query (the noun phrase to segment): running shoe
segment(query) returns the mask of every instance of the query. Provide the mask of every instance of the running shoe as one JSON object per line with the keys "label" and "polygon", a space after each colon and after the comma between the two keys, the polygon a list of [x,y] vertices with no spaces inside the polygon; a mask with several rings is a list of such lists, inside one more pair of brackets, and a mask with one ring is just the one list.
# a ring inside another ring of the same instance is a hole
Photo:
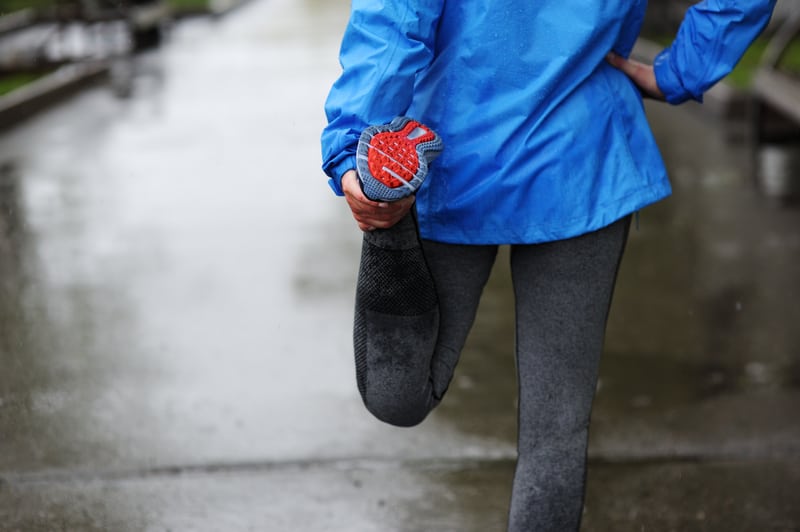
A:
{"label": "running shoe", "polygon": [[408,117],[398,117],[388,124],[368,127],[361,134],[357,151],[357,165],[360,182],[365,195],[374,201],[395,201],[413,194],[417,191],[428,174],[429,166],[443,150],[442,140],[432,129]]}

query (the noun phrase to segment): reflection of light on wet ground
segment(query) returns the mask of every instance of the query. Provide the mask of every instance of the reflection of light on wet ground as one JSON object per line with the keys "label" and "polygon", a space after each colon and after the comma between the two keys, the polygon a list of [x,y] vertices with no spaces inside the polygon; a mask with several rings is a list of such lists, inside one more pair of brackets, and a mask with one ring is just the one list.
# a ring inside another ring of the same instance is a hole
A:
{"label": "reflection of light on wet ground", "polygon": [[[465,436],[434,421],[403,438],[365,413],[355,389],[350,328],[360,235],[340,199],[333,197],[319,168],[319,134],[324,120],[322,106],[327,88],[337,74],[336,48],[347,9],[330,4],[252,3],[223,20],[194,20],[176,29],[170,45],[137,61],[130,99],[118,100],[105,87],[90,91],[2,137],[0,160],[14,161],[28,233],[26,243],[32,265],[19,273],[34,280],[30,291],[7,301],[14,320],[6,323],[15,335],[28,324],[37,337],[25,350],[10,350],[24,370],[43,384],[21,389],[13,404],[36,404],[13,439],[0,440],[0,464],[16,470],[41,467],[27,440],[49,449],[51,467],[108,467],[141,464],[359,455],[472,456],[489,453],[480,438]],[[38,433],[45,426],[50,439]]]}
{"label": "reflection of light on wet ground", "polygon": [[757,181],[761,190],[766,197],[782,202],[791,202],[800,200],[800,145],[795,143],[785,144],[766,144],[758,148],[757,156],[758,166]]}
{"label": "reflection of light on wet ground", "polygon": [[[131,99],[119,100],[106,89],[92,90],[0,139],[1,222],[14,236],[0,241],[0,430],[0,471],[15,480],[0,491],[0,521],[80,530],[209,529],[400,531],[437,529],[482,532],[504,527],[516,434],[513,302],[505,247],[484,296],[476,326],[445,402],[422,426],[408,431],[383,426],[364,412],[355,388],[351,341],[353,290],[360,241],[342,201],[331,196],[320,171],[318,139],[325,91],[338,72],[335,56],[348,2],[271,0],[248,4],[228,18],[180,25],[168,46],[131,64]],[[791,296],[800,290],[800,221],[794,209],[776,209],[753,191],[746,150],[721,141],[720,125],[709,125],[695,110],[648,107],[675,182],[676,197],[642,212],[639,229],[633,229],[612,313],[592,429],[593,470],[602,483],[590,486],[590,518],[603,509],[625,524],[649,518],[641,508],[654,508],[666,530],[691,530],[696,518],[711,527],[738,511],[732,507],[720,517],[681,498],[690,478],[694,503],[729,470],[714,464],[686,465],[699,457],[797,456],[799,438],[795,411],[800,392],[800,309]],[[775,468],[769,478],[792,481],[792,468]],[[744,467],[743,478],[757,482],[763,467]],[[762,492],[746,494],[757,505],[773,504]],[[631,466],[607,466],[614,460],[643,460]]]}
{"label": "reflection of light on wet ground", "polygon": [[738,367],[730,366],[699,364],[672,358],[666,355],[652,358],[607,353],[603,363],[604,371],[598,383],[597,404],[599,409],[649,408],[663,410],[686,406],[716,397],[800,388],[797,381],[800,365],[796,362],[780,364],[754,361],[746,362]]}

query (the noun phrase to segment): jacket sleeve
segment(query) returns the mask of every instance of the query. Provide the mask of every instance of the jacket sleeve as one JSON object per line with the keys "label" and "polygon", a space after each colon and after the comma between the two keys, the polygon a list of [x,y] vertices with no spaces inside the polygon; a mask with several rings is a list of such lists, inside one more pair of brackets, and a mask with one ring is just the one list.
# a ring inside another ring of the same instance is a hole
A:
{"label": "jacket sleeve", "polygon": [[435,34],[444,0],[353,0],[350,17],[342,43],[339,57],[343,72],[330,91],[325,106],[328,124],[321,135],[323,170],[330,178],[329,183],[337,195],[341,195],[341,177],[346,171],[356,168],[355,156],[357,144],[361,131],[371,125],[387,123],[397,116],[405,114],[411,103],[416,76],[431,63],[434,54]]}
{"label": "jacket sleeve", "polygon": [[766,26],[771,16],[776,0],[704,0],[689,8],[672,45],[660,53],[655,59],[654,66],[657,83],[669,102],[675,104],[691,99],[702,101],[702,94],[731,71],[750,45]]}

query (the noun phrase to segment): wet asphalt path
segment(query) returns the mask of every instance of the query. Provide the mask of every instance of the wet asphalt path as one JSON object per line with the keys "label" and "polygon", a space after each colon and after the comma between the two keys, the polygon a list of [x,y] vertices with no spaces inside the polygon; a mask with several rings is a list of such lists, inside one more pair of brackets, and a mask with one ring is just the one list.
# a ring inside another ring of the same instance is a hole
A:
{"label": "wet asphalt path", "polygon": [[[363,411],[355,389],[350,340],[352,300],[360,238],[342,202],[332,196],[319,169],[318,135],[323,124],[322,101],[337,72],[336,53],[347,10],[347,2],[272,0],[252,3],[218,20],[194,20],[178,25],[168,45],[136,63],[132,98],[120,100],[109,87],[94,88],[0,137],[0,530],[502,531],[513,465],[515,428],[512,312],[507,267],[501,259],[485,295],[476,327],[446,402],[420,427],[408,431],[382,426]],[[631,239],[613,309],[592,432],[590,483],[584,530],[662,530],[800,530],[800,423],[796,412],[800,401],[800,275],[800,211],[769,203],[753,189],[749,150],[725,140],[721,126],[693,108],[678,111],[655,105],[650,110],[677,189],[673,198],[643,212]]]}

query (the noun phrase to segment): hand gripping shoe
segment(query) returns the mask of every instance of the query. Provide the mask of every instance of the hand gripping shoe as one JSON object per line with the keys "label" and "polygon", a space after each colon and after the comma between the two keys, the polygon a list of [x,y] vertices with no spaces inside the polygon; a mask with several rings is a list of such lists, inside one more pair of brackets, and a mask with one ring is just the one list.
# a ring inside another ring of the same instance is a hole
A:
{"label": "hand gripping shoe", "polygon": [[388,124],[368,127],[361,134],[357,150],[357,168],[362,188],[366,196],[374,201],[395,201],[415,193],[423,182],[428,172],[430,163],[437,158],[443,149],[441,138],[430,128],[407,117],[398,117]]}
{"label": "hand gripping shoe", "polygon": [[[414,207],[393,227],[364,232],[360,264],[357,282],[353,333],[357,384],[366,407],[378,418],[393,425],[408,426],[418,423],[437,402],[447,384],[434,387],[432,375],[433,357],[438,340],[439,310],[438,298],[434,281],[425,259],[419,235]],[[399,117],[389,124],[367,128],[361,136],[358,148],[358,173],[365,196],[376,201],[394,201],[415,193],[427,175],[429,165],[443,149],[442,141],[431,129],[405,117]]]}

